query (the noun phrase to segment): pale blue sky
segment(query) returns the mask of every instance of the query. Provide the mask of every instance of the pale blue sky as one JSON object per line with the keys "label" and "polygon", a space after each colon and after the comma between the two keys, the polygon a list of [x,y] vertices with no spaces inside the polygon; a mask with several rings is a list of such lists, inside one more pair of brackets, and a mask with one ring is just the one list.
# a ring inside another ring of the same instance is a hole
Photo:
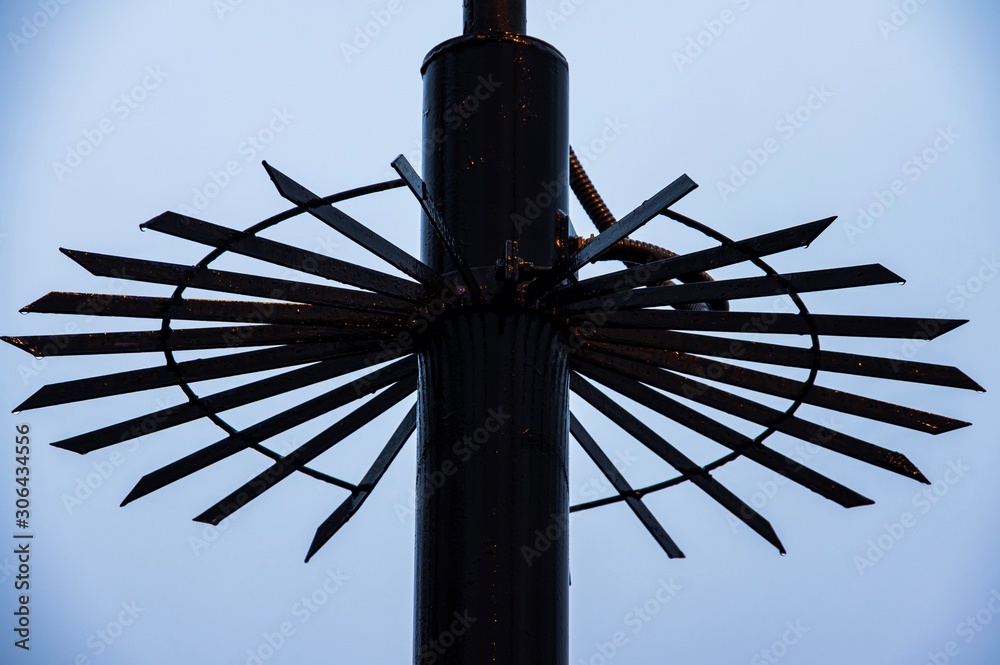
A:
{"label": "pale blue sky", "polygon": [[[968,318],[973,322],[926,347],[885,340],[832,340],[830,347],[960,366],[991,390],[999,369],[994,338],[1000,292],[995,194],[1000,176],[998,6],[983,1],[851,0],[816,2],[729,0],[684,3],[533,0],[528,31],[560,48],[571,64],[571,138],[608,203],[620,216],[685,171],[702,186],[676,208],[732,236],[744,237],[837,214],[841,217],[812,247],[773,259],[782,272],[882,261],[908,283],[805,298],[815,312]],[[198,0],[73,2],[8,0],[0,11],[0,80],[6,101],[0,109],[0,251],[5,287],[0,295],[0,330],[5,334],[67,331],[68,317],[20,316],[16,310],[50,290],[119,291],[157,295],[166,289],[93,278],[57,252],[58,246],[193,264],[205,250],[137,228],[161,211],[191,208],[203,219],[241,229],[285,207],[259,164],[262,158],[317,192],[328,193],[393,177],[388,163],[401,152],[419,165],[421,60],[428,49],[461,30],[461,3],[399,0],[400,10],[359,53],[343,49],[389,0],[355,2]],[[997,553],[1000,498],[997,391],[985,394],[834,376],[821,383],[970,420],[976,426],[936,438],[839,415],[832,425],[907,454],[938,486],[933,503],[921,497],[922,486],[825,452],[809,463],[876,500],[876,506],[845,511],[796,486],[772,487],[773,473],[741,460],[717,476],[770,519],[790,552],[784,558],[691,487],[673,488],[646,499],[689,558],[669,561],[626,509],[616,506],[575,516],[572,529],[571,662],[600,663],[598,644],[625,633],[614,663],[766,664],[765,649],[785,664],[924,665],[954,642],[948,663],[993,665],[1000,651]],[[219,438],[212,426],[195,423],[85,457],[50,448],[46,443],[182,400],[179,390],[162,391],[3,417],[4,439],[12,444],[15,424],[30,423],[33,433],[33,640],[30,654],[12,648],[13,583],[0,553],[0,662],[38,664],[163,665],[181,662],[244,665],[286,621],[295,630],[265,663],[404,663],[411,658],[413,444],[411,440],[359,515],[308,566],[301,563],[314,530],[345,494],[304,477],[282,483],[217,531],[189,520],[260,469],[264,461],[248,452],[120,510],[117,505],[142,475]],[[159,358],[33,360],[10,347],[2,349],[5,412],[43,384],[156,363]],[[418,251],[419,208],[400,190],[344,208],[412,252]],[[406,410],[405,404],[319,461],[322,469],[358,479]],[[573,403],[608,452],[636,456],[625,475],[637,485],[674,475],[613,426]],[[269,234],[349,260],[379,264],[311,219],[299,218]],[[661,219],[644,228],[640,237],[683,252],[706,241]],[[719,449],[642,411],[665,435],[701,463],[715,458]],[[574,448],[571,485],[576,500],[587,500],[597,470]],[[904,520],[909,524],[873,566],[858,566],[871,545]],[[732,171],[767,144],[773,153],[744,183]],[[9,542],[14,498],[0,490],[0,537]],[[67,145],[100,143],[67,173]],[[81,330],[139,329],[141,324],[80,321]],[[280,450],[310,437],[309,425],[273,444]],[[232,413],[232,422],[250,424],[262,414],[257,408]],[[4,454],[0,478],[13,485],[12,454]],[[322,591],[332,570],[344,582],[332,596]],[[273,412],[302,398],[291,394],[263,406]],[[648,603],[658,613],[637,623],[633,608]],[[803,122],[784,119],[811,101],[814,108]],[[251,262],[225,257],[218,265],[253,270]],[[232,176],[221,189],[210,185],[228,163]],[[897,180],[895,200],[880,213],[878,205]],[[573,208],[576,229],[591,231],[580,209]],[[775,436],[774,446],[790,454],[795,444]],[[314,592],[323,604],[301,605]]]}

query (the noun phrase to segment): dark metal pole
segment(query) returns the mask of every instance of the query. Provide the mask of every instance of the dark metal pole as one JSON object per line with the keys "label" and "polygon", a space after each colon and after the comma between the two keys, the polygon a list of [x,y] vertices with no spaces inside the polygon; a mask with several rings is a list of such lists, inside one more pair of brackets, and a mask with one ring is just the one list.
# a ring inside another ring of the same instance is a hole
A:
{"label": "dark metal pole", "polygon": [[496,32],[522,34],[526,33],[526,0],[464,0],[464,34],[482,34]]}
{"label": "dark metal pole", "polygon": [[[418,459],[416,524],[415,663],[446,665],[566,665],[568,661],[568,372],[563,325],[542,313],[521,307],[494,284],[509,241],[517,241],[516,263],[526,269],[549,267],[555,262],[559,212],[568,209],[568,71],[565,59],[552,46],[522,35],[525,2],[466,0],[466,35],[437,46],[424,62],[424,181],[447,227],[488,293],[489,305],[463,308],[443,316],[430,307],[419,346]],[[422,232],[422,257],[431,266],[457,279],[456,268],[425,217]]]}

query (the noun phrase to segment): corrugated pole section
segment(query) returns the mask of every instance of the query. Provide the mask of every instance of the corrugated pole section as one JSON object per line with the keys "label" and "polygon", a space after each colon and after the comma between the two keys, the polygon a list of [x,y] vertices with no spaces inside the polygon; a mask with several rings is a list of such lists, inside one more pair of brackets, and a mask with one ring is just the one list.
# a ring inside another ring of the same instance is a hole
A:
{"label": "corrugated pole section", "polygon": [[[415,328],[419,333],[418,463],[416,520],[415,663],[445,665],[566,665],[568,661],[568,374],[562,325],[540,312],[521,307],[509,288],[511,275],[552,266],[556,258],[557,219],[568,203],[568,69],[564,57],[549,45],[524,35],[524,2],[478,2],[466,0],[465,35],[435,47],[423,63],[424,97],[423,179],[444,223],[484,288],[487,304],[436,316],[433,306]],[[460,282],[456,266],[424,216],[421,252],[426,263]],[[506,267],[507,289],[499,279]]]}

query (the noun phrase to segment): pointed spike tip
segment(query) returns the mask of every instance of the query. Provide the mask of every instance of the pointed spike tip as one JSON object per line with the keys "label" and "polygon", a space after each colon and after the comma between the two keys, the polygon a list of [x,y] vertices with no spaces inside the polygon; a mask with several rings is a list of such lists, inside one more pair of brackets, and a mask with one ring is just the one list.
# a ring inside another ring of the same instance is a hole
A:
{"label": "pointed spike tip", "polygon": [[17,337],[4,336],[0,338],[1,340],[35,357],[42,357],[40,349],[30,344],[26,339]]}
{"label": "pointed spike tip", "polygon": [[947,418],[944,418],[942,425],[931,431],[929,433],[935,436],[945,433],[954,431],[968,427],[972,425],[970,422]]}
{"label": "pointed spike tip", "polygon": [[36,392],[20,404],[13,409],[12,408],[12,413],[19,413],[23,411],[30,410],[41,407],[35,405],[34,402],[37,401],[38,392]]}
{"label": "pointed spike tip", "polygon": [[812,233],[804,239],[804,247],[808,247],[823,233],[829,228],[838,217],[839,216],[832,216],[813,223],[809,226],[813,226]]}
{"label": "pointed spike tip", "polygon": [[60,248],[60,252],[70,259],[89,273],[96,276],[113,276],[106,273],[101,273],[100,268],[94,267],[95,260],[101,257],[95,257],[87,252],[78,250],[74,250],[66,248]]}
{"label": "pointed spike tip", "polygon": [[894,271],[881,264],[872,264],[873,268],[882,272],[883,278],[888,283],[905,284],[907,280]]}
{"label": "pointed spike tip", "polygon": [[51,446],[64,450],[77,453],[77,454],[84,455],[91,451],[87,450],[81,450],[76,446],[70,443],[66,440],[59,441],[50,443]]}
{"label": "pointed spike tip", "polygon": [[[927,325],[934,324],[938,326],[939,330],[932,332],[928,331],[928,339],[935,339],[956,329],[970,322],[969,320],[961,319],[926,319],[923,323]],[[924,328],[923,324],[921,327]]]}
{"label": "pointed spike tip", "polygon": [[120,505],[121,508],[140,498],[146,496],[157,488],[149,488],[149,475],[142,477],[123,500]]}
{"label": "pointed spike tip", "polygon": [[178,213],[170,211],[166,211],[139,225],[140,230],[144,231],[148,229],[155,230],[172,220],[184,217]]}
{"label": "pointed spike tip", "polygon": [[210,515],[207,511],[195,517],[192,521],[205,524],[212,526],[217,526],[221,521],[216,516]]}
{"label": "pointed spike tip", "polygon": [[763,520],[762,531],[761,535],[783,555],[786,554],[784,546],[770,522],[763,518],[760,518]]}
{"label": "pointed spike tip", "polygon": [[35,312],[38,307],[45,299],[51,295],[51,293],[47,294],[24,306],[19,310],[19,313],[26,314]]}

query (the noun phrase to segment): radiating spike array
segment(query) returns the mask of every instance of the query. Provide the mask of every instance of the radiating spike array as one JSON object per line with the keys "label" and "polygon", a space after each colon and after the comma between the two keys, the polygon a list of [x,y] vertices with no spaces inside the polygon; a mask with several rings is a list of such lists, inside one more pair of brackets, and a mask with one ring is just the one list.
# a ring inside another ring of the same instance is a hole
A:
{"label": "radiating spike array", "polygon": [[[265,163],[278,192],[297,207],[242,232],[168,211],[141,226],[215,249],[198,265],[183,265],[71,250],[61,251],[93,275],[175,287],[170,298],[53,292],[23,308],[25,312],[160,319],[160,330],[6,337],[2,340],[38,357],[162,352],[166,364],[46,385],[19,405],[19,411],[180,386],[189,401],[56,442],[56,446],[82,454],[207,417],[225,430],[227,436],[142,477],[121,504],[127,504],[245,450],[256,450],[274,461],[270,467],[195,518],[213,525],[294,473],[305,473],[351,493],[317,529],[305,559],[313,557],[360,508],[416,428],[416,410],[411,407],[359,484],[329,476],[308,466],[318,457],[418,390],[417,327],[412,324],[446,290],[460,295],[449,308],[517,305],[537,309],[563,323],[570,346],[570,390],[681,473],[678,478],[638,490],[631,486],[576,417],[569,414],[570,432],[613,486],[616,495],[577,508],[624,501],[669,557],[685,556],[642,501],[645,493],[690,481],[783,553],[784,549],[771,524],[712,477],[710,471],[743,456],[845,507],[871,504],[868,498],[762,444],[775,432],[927,484],[927,479],[905,455],[810,421],[795,414],[803,404],[932,434],[959,429],[969,423],[816,384],[819,371],[980,391],[984,388],[955,367],[820,349],[821,336],[933,339],[965,323],[954,320],[811,314],[798,294],[898,283],[902,278],[878,264],[778,274],[761,258],[808,245],[833,223],[834,217],[734,242],[669,208],[697,186],[684,175],[573,252],[561,251],[555,265],[518,274],[513,243],[507,264],[509,282],[486,288],[455,242],[425,184],[402,155],[391,164],[402,179],[322,198]],[[333,205],[339,201],[403,185],[412,192],[459,274],[445,277]],[[720,245],[582,279],[573,274],[601,257],[659,214],[705,233]],[[260,229],[306,212],[402,272],[402,278],[256,235]],[[733,452],[702,468],[632,414],[624,401],[641,405]],[[239,430],[225,423],[220,413],[368,370],[364,374]],[[337,283],[341,286],[214,269],[208,266],[225,251]],[[692,303],[734,301],[778,295],[793,298],[799,313],[685,310]],[[288,456],[264,446],[269,439],[361,402]],[[748,263],[767,274],[733,279],[672,284],[669,280]],[[703,407],[766,428],[756,439],[738,432],[691,405]],[[808,335],[809,348],[728,337],[719,334]],[[240,377],[244,382],[206,396],[197,396],[190,383]],[[792,402],[784,411],[722,389],[719,384]],[[215,300],[184,297],[185,289],[198,289],[259,300]],[[802,381],[734,362],[808,370]],[[174,320],[237,323],[223,327],[173,328]],[[222,351],[214,357],[176,359],[175,352]],[[262,379],[247,376],[263,371],[279,372]],[[461,278],[468,295],[450,281]]]}

